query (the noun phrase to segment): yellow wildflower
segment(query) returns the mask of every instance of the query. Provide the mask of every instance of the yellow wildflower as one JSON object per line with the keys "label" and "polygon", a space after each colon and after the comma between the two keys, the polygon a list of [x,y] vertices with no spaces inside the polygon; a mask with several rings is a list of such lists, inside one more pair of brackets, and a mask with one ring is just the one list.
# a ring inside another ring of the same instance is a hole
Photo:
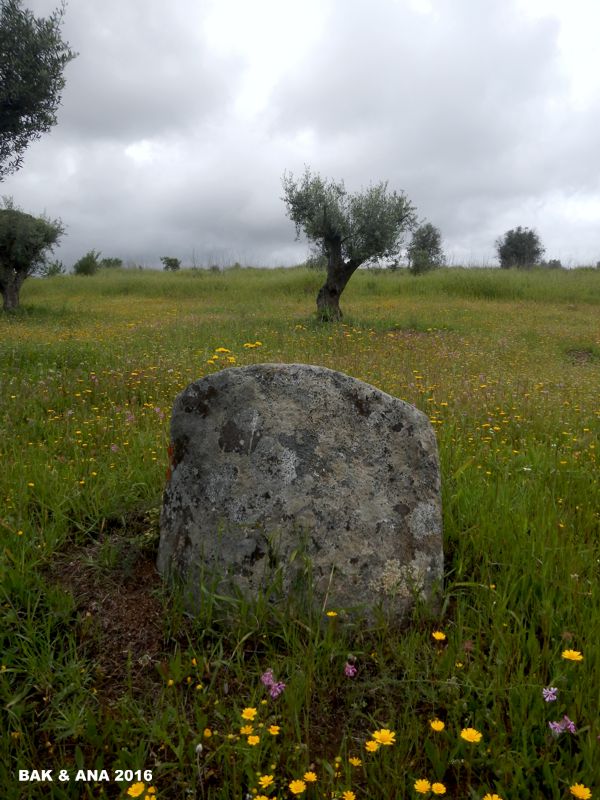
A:
{"label": "yellow wildflower", "polygon": [[385,728],[376,731],[372,734],[372,738],[381,745],[389,746],[395,743],[395,732]]}
{"label": "yellow wildflower", "polygon": [[273,783],[274,779],[273,775],[261,775],[258,780],[258,782],[261,788],[267,788]]}
{"label": "yellow wildflower", "polygon": [[365,749],[369,752],[375,752],[379,749],[379,745],[380,746],[378,742],[373,740],[370,740],[365,743]]}
{"label": "yellow wildflower", "polygon": [[251,721],[255,719],[257,713],[257,709],[252,707],[248,707],[243,710],[241,715],[243,719]]}
{"label": "yellow wildflower", "polygon": [[442,795],[446,793],[446,788],[444,784],[437,782],[432,784],[431,789],[432,792],[437,795]]}
{"label": "yellow wildflower", "polygon": [[583,661],[583,654],[579,651],[567,649],[562,652],[562,657],[567,660],[576,661]]}
{"label": "yellow wildflower", "polygon": [[572,795],[580,800],[589,800],[592,796],[591,790],[582,784],[578,783],[570,786],[570,791]]}
{"label": "yellow wildflower", "polygon": [[430,726],[434,731],[439,732],[445,729],[445,723],[437,718],[430,721]]}
{"label": "yellow wildflower", "polygon": [[441,642],[446,640],[446,634],[441,631],[437,630],[432,633],[432,637],[437,641]]}
{"label": "yellow wildflower", "polygon": [[126,793],[131,797],[137,797],[141,795],[145,789],[145,784],[142,782],[138,782],[130,786]]}
{"label": "yellow wildflower", "polygon": [[308,783],[315,782],[319,779],[318,778],[317,776],[314,772],[311,771],[307,772],[303,775],[303,780]]}
{"label": "yellow wildflower", "polygon": [[256,746],[260,741],[260,736],[256,735],[249,735],[247,739],[248,744],[251,746]]}
{"label": "yellow wildflower", "polygon": [[478,743],[482,738],[482,734],[474,728],[467,728],[462,730],[460,735],[462,739],[468,742],[473,743]]}
{"label": "yellow wildflower", "polygon": [[414,788],[416,792],[421,794],[425,794],[429,792],[431,788],[430,782],[426,779],[417,779],[414,784]]}
{"label": "yellow wildflower", "polygon": [[288,786],[288,787],[293,794],[299,794],[303,793],[306,789],[306,783],[302,780],[295,779],[291,781]]}

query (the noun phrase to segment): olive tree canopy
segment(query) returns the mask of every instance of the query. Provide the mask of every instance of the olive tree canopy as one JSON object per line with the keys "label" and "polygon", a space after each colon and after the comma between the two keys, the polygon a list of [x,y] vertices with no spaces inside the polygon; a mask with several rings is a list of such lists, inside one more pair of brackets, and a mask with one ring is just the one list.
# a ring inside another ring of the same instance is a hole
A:
{"label": "olive tree canopy", "polygon": [[47,18],[37,18],[27,9],[21,9],[21,0],[0,0],[0,180],[21,167],[24,152],[30,141],[37,139],[57,122],[56,115],[65,83],[63,72],[65,65],[76,56],[61,39],[59,27],[64,11],[64,4]]}
{"label": "olive tree canopy", "polygon": [[295,224],[298,238],[303,231],[309,241],[315,244],[327,259],[327,279],[317,295],[317,310],[322,319],[340,319],[342,315],[339,305],[339,298],[351,276],[360,265],[372,259],[392,259],[398,256],[402,243],[402,234],[416,225],[415,209],[403,193],[389,192],[385,181],[354,194],[348,194],[342,181],[325,180],[318,175],[313,175],[308,167],[299,181],[287,173],[283,176],[284,197],[288,216]]}
{"label": "olive tree canopy", "polygon": [[25,279],[44,266],[47,251],[51,251],[64,231],[61,220],[51,221],[43,217],[36,218],[15,208],[10,200],[4,199],[4,208],[0,209],[0,293],[3,297],[3,307],[5,311],[12,311],[18,307],[20,289]]}
{"label": "olive tree canopy", "polygon": [[415,230],[410,244],[407,250],[410,271],[414,274],[420,274],[444,265],[445,257],[442,248],[442,239],[440,230],[431,223],[424,223]]}
{"label": "olive tree canopy", "polygon": [[506,268],[516,267],[521,268],[526,268],[538,265],[545,249],[542,245],[540,238],[536,231],[519,226],[508,231],[496,241],[496,247],[501,267]]}

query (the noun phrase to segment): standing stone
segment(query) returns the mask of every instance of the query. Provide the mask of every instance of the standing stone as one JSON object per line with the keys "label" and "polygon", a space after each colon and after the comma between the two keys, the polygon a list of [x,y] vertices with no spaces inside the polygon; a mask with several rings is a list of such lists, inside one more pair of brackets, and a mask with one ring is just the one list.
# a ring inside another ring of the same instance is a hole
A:
{"label": "standing stone", "polygon": [[181,579],[189,591],[190,604],[197,607],[202,603],[202,587],[225,592],[230,581],[249,596],[257,595],[278,570],[284,592],[290,592],[306,562],[297,554],[300,549],[310,558],[314,594],[320,603],[335,609],[363,606],[369,617],[377,605],[397,620],[405,620],[417,596],[434,602],[443,578],[442,528],[439,465],[435,435],[427,416],[411,405],[344,374],[322,367],[299,364],[263,364],[220,371],[190,384],[175,400],[171,424],[171,471],[162,509],[158,568],[162,575]]}

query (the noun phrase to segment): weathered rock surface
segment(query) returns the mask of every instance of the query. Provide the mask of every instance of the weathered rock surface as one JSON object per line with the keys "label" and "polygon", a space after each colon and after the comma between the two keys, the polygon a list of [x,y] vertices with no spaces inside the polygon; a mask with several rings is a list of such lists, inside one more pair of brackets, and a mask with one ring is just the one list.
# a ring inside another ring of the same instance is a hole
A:
{"label": "weathered rock surface", "polygon": [[284,592],[290,592],[304,561],[295,555],[302,548],[311,561],[315,596],[329,608],[367,606],[367,613],[379,604],[398,621],[406,617],[417,596],[435,600],[435,589],[441,586],[443,571],[442,528],[439,467],[435,435],[427,417],[416,408],[350,376],[321,367],[301,364],[263,364],[224,370],[190,384],[175,400],[171,424],[172,475],[165,491],[157,566],[162,575],[183,578],[195,606],[202,602],[201,586],[214,585],[218,576],[221,592],[230,580],[248,594],[256,594],[279,569]]}

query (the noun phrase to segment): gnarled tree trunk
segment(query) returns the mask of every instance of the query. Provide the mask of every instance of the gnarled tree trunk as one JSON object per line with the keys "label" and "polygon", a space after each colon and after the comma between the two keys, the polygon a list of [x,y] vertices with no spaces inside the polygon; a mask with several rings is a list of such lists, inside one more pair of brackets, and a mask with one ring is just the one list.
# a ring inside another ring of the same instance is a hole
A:
{"label": "gnarled tree trunk", "polygon": [[328,253],[328,259],[327,278],[325,283],[320,289],[317,296],[317,308],[318,314],[322,321],[339,321],[343,316],[339,304],[339,299],[350,278],[359,265],[351,260],[345,262],[342,256],[341,239],[337,238],[326,242],[326,246]]}
{"label": "gnarled tree trunk", "polygon": [[0,273],[0,292],[3,297],[3,311],[10,311],[16,310],[19,306],[19,295],[21,287],[26,275],[12,270],[5,270]]}

